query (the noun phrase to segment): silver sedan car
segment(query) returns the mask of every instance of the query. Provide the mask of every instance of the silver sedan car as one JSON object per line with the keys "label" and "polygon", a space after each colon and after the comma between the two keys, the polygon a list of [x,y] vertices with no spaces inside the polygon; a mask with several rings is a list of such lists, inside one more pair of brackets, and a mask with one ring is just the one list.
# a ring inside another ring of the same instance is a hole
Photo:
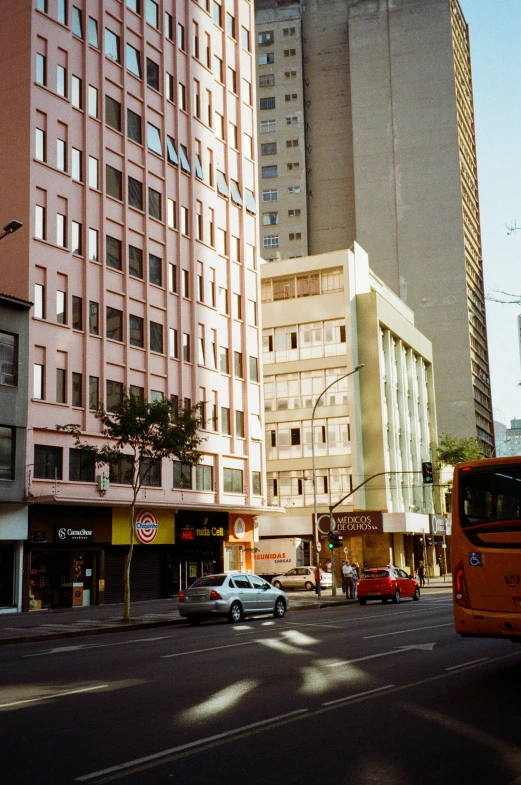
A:
{"label": "silver sedan car", "polygon": [[186,617],[190,625],[199,625],[204,617],[226,616],[230,622],[238,622],[246,616],[271,612],[275,618],[283,618],[289,604],[288,599],[284,593],[260,577],[252,574],[233,573],[225,574],[208,575],[198,579],[187,589],[179,593],[178,606],[180,615]]}
{"label": "silver sedan car", "polygon": [[[272,579],[272,584],[279,589],[303,589],[307,591],[311,591],[315,588],[314,567],[307,566],[294,568],[284,574],[276,576]],[[320,578],[321,588],[331,588],[332,584],[332,577],[331,573],[321,571]]]}

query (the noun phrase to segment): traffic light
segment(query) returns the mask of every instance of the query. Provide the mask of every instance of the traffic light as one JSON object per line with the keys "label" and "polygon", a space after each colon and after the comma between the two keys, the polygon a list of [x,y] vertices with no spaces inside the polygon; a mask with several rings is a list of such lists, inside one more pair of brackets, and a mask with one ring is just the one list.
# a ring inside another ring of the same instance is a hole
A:
{"label": "traffic light", "polygon": [[328,548],[331,550],[342,546],[343,544],[342,539],[334,534],[331,530],[328,534]]}
{"label": "traffic light", "polygon": [[423,484],[433,484],[434,479],[433,474],[433,466],[431,462],[422,462],[422,468]]}

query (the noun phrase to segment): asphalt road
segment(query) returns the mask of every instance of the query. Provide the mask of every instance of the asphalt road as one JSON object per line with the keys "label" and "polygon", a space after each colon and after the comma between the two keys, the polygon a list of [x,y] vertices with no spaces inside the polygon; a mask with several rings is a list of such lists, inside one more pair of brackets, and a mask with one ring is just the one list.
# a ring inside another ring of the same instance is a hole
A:
{"label": "asphalt road", "polygon": [[416,603],[354,605],[289,613],[281,620],[265,617],[234,625],[219,621],[192,628],[186,626],[5,647],[0,650],[0,737],[3,750],[0,779],[2,785],[29,783],[33,785],[119,782],[129,785],[156,783],[265,785],[327,783],[334,785],[456,785],[521,785],[521,647],[508,641],[461,639],[453,631],[450,594],[433,592]]}

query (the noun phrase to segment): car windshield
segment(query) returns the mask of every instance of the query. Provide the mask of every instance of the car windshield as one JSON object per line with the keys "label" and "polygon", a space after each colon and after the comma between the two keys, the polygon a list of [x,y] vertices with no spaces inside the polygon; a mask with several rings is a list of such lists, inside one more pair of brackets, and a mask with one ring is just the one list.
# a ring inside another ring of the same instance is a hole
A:
{"label": "car windshield", "polygon": [[387,578],[389,575],[388,571],[384,569],[375,569],[373,570],[364,570],[362,576],[364,579],[379,578]]}
{"label": "car windshield", "polygon": [[200,578],[191,584],[190,588],[199,587],[205,587],[222,586],[227,576],[225,575],[212,575]]}

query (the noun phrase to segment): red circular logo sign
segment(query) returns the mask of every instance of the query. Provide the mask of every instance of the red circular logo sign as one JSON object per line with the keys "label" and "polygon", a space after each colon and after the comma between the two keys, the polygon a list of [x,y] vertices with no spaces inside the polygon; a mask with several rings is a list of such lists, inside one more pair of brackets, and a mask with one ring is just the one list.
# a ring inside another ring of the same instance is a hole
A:
{"label": "red circular logo sign", "polygon": [[141,510],[136,519],[136,534],[139,540],[144,544],[150,544],[155,538],[158,531],[158,523],[155,514],[149,510]]}

